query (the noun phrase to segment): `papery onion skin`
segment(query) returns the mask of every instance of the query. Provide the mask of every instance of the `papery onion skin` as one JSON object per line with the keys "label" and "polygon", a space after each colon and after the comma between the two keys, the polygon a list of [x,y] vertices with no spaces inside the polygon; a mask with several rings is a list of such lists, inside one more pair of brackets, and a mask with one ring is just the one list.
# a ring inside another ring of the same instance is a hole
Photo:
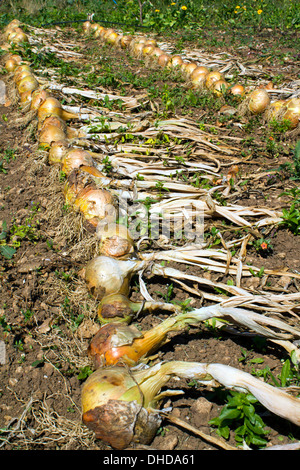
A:
{"label": "papery onion skin", "polygon": [[165,67],[169,61],[170,57],[168,54],[163,53],[163,54],[160,55],[157,59],[157,64],[162,67]]}
{"label": "papery onion skin", "polygon": [[167,67],[172,67],[174,68],[178,67],[179,68],[183,63],[183,59],[178,55],[173,55],[175,56],[171,56],[169,62],[167,63]]}
{"label": "papery onion skin", "polygon": [[214,84],[218,81],[224,79],[224,78],[220,72],[216,71],[212,71],[207,74],[205,82],[207,88],[209,89],[213,89]]}
{"label": "papery onion skin", "polygon": [[109,224],[105,223],[103,224],[99,224],[96,231],[98,237],[100,241],[100,254],[117,258],[125,257],[134,252],[134,243],[129,231],[127,227],[121,224],[111,223]]}
{"label": "papery onion skin", "polygon": [[73,170],[80,167],[81,166],[92,166],[94,165],[94,161],[92,157],[89,153],[89,152],[78,148],[74,148],[70,150],[63,156],[63,157],[61,161],[61,170],[67,175]]}
{"label": "papery onion skin", "polygon": [[143,303],[134,303],[129,300],[126,296],[117,293],[106,296],[102,299],[97,309],[98,318],[101,324],[116,322],[129,324],[138,311],[141,310]]}
{"label": "papery onion skin", "polygon": [[[136,383],[129,373],[122,368],[116,368],[112,369],[100,369],[91,375],[84,384],[81,395],[82,407],[82,421],[88,428],[94,431],[96,437],[108,443],[114,448],[118,450],[124,449],[132,443],[149,444],[153,439],[162,421],[158,413],[153,411],[149,412],[142,406],[142,395]],[[129,390],[130,398],[125,398]]]}
{"label": "papery onion skin", "polygon": [[114,199],[111,193],[104,189],[84,188],[78,195],[75,200],[74,204],[74,208],[81,211],[86,220],[91,223],[95,228],[101,220],[114,221],[116,216],[116,212],[114,204]]}
{"label": "papery onion skin", "polygon": [[52,125],[49,125],[44,127],[41,131],[39,135],[39,144],[44,146],[46,147],[50,147],[51,143],[54,142],[63,140],[67,139],[64,131],[56,126]]}
{"label": "papery onion skin", "polygon": [[57,141],[52,143],[48,154],[48,162],[51,164],[61,163],[63,156],[67,153],[69,149],[69,145],[67,140],[62,140],[64,141]]}
{"label": "papery onion skin", "polygon": [[264,89],[256,89],[250,93],[248,107],[249,111],[253,114],[260,114],[266,110],[270,103],[270,98],[267,91]]}
{"label": "papery onion skin", "polygon": [[119,293],[128,296],[130,287],[130,282],[132,274],[131,269],[134,269],[136,265],[135,261],[129,262],[131,261],[116,260],[112,258],[104,256],[98,256],[88,262],[85,269],[84,277],[87,287],[95,298],[99,300],[108,295]]}

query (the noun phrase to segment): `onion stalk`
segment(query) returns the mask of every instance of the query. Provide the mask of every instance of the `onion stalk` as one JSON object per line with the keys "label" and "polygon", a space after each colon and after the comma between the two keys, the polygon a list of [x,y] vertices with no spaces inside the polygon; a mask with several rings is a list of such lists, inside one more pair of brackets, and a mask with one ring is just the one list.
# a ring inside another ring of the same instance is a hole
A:
{"label": "onion stalk", "polygon": [[121,450],[133,443],[150,444],[162,422],[163,416],[169,411],[161,408],[166,397],[182,394],[182,390],[161,390],[173,378],[179,378],[189,380],[195,380],[201,384],[216,388],[220,386],[242,392],[250,393],[269,411],[299,426],[300,422],[300,400],[292,396],[279,388],[264,382],[248,373],[224,364],[176,361],[160,362],[153,366],[144,368],[138,367],[130,369],[116,366],[105,368],[100,368],[90,375],[83,386],[81,394],[82,418],[84,424],[95,433],[96,438],[102,439],[116,449]]}

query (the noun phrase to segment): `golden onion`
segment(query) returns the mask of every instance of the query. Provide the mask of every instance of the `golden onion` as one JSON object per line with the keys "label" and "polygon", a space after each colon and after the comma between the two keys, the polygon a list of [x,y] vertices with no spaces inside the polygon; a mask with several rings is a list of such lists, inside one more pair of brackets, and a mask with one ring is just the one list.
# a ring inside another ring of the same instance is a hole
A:
{"label": "golden onion", "polygon": [[65,132],[60,128],[54,125],[49,124],[49,125],[43,127],[39,134],[39,144],[44,146],[49,148],[52,143],[53,142],[65,140],[66,138]]}
{"label": "golden onion", "polygon": [[99,224],[96,231],[98,239],[100,240],[99,253],[106,256],[110,256],[116,258],[122,258],[126,257],[131,254],[134,250],[134,243],[132,238],[128,229],[125,225],[114,223],[107,223],[103,224]]}
{"label": "golden onion", "polygon": [[69,147],[68,146],[68,142],[67,140],[63,140],[61,141],[57,141],[52,143],[48,154],[48,162],[51,164],[61,163],[61,161],[63,157],[67,152]]}
{"label": "golden onion", "polygon": [[114,203],[114,199],[111,193],[104,189],[85,188],[78,194],[74,202],[74,208],[78,210],[82,213],[84,217],[92,226],[97,227],[98,223],[104,219],[108,222],[114,221],[116,216],[116,212]]}
{"label": "golden onion", "polygon": [[240,97],[244,95],[245,93],[245,89],[243,85],[239,84],[234,84],[230,89],[230,93],[234,95],[235,96],[240,96]]}
{"label": "golden onion", "polygon": [[42,89],[38,89],[32,92],[31,109],[38,110],[38,109],[43,102],[50,96],[48,92],[46,90]]}
{"label": "golden onion", "polygon": [[103,298],[98,306],[97,311],[98,318],[101,324],[116,322],[129,324],[132,320],[143,308],[143,302],[134,302],[130,301],[127,297],[121,294],[116,293],[108,295]]}
{"label": "golden onion", "polygon": [[170,59],[170,56],[167,54],[163,53],[159,55],[157,59],[157,64],[162,67],[165,67],[168,63]]}
{"label": "golden onion", "polygon": [[223,79],[219,80],[218,80],[213,83],[212,88],[213,93],[219,97],[223,95],[229,87],[229,84]]}
{"label": "golden onion", "polygon": [[256,89],[250,93],[249,97],[248,108],[251,113],[256,115],[257,114],[264,112],[269,105],[270,103],[270,99],[268,94],[266,90],[264,89]]}
{"label": "golden onion", "polygon": [[214,83],[225,78],[223,76],[220,72],[216,71],[212,71],[208,73],[205,80],[205,84],[208,89],[213,89]]}
{"label": "golden onion", "polygon": [[213,388],[221,386],[226,388],[249,393],[271,412],[290,421],[296,425],[300,426],[300,400],[286,391],[271,385],[248,373],[227,365],[215,363],[203,363],[180,361],[164,361],[148,367],[128,368],[120,366],[102,367],[93,372],[84,383],[81,394],[82,420],[85,425],[95,433],[96,438],[101,439],[117,450],[125,449],[133,443],[150,444],[162,422],[159,410],[164,398],[181,394],[181,390],[162,390],[172,377],[195,381]]}
{"label": "golden onion", "polygon": [[5,69],[9,72],[13,72],[16,68],[18,65],[18,63],[13,59],[12,58],[8,59],[5,63]]}
{"label": "golden onion", "polygon": [[173,68],[180,67],[183,63],[183,59],[178,55],[173,55],[175,56],[171,56],[167,64],[167,67],[175,67]]}
{"label": "golden onion", "polygon": [[133,39],[134,38],[130,35],[126,35],[122,36],[120,40],[120,44],[122,49],[125,49],[129,47]]}
{"label": "golden onion", "polygon": [[87,287],[95,299],[101,300],[106,296],[112,294],[121,294],[128,296],[130,288],[130,282],[133,274],[139,267],[147,264],[143,262],[135,260],[122,260],[116,259],[102,255],[100,255],[89,261],[86,266],[84,272],[84,277]]}
{"label": "golden onion", "polygon": [[68,120],[78,118],[77,114],[67,112],[67,111],[63,110],[61,103],[55,98],[50,96],[45,99],[41,104],[38,109],[38,117],[39,121],[43,121],[47,116],[51,115],[55,115],[65,120]]}
{"label": "golden onion", "polygon": [[32,75],[27,75],[29,76],[25,76],[19,83],[18,86],[18,90],[20,94],[21,94],[27,91],[31,91],[31,92],[35,90],[39,87],[39,84],[35,77]]}
{"label": "golden onion", "polygon": [[28,91],[25,91],[21,93],[20,94],[20,100],[22,104],[25,104],[31,101],[32,97],[32,91],[30,90],[26,90]]}
{"label": "golden onion", "polygon": [[72,170],[76,168],[80,168],[80,166],[94,166],[94,161],[92,157],[88,151],[78,148],[73,148],[67,152],[64,156],[61,161],[61,171],[68,175]]}
{"label": "golden onion", "polygon": [[191,76],[191,75],[197,67],[197,64],[192,62],[188,63],[186,63],[183,69],[183,71],[187,76]]}

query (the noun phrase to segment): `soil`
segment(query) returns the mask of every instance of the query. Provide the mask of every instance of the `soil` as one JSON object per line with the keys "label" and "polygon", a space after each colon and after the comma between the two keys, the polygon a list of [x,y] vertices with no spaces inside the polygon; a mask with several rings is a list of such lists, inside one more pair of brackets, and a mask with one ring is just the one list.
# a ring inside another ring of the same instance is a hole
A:
{"label": "soil", "polygon": [[[92,256],[94,246],[94,235],[77,214],[66,212],[57,168],[47,164],[47,153],[37,147],[34,124],[21,126],[16,124],[21,111],[18,99],[13,98],[12,74],[1,74],[0,78],[7,86],[7,103],[0,107],[0,154],[3,158],[6,150],[13,149],[13,157],[3,163],[5,172],[1,172],[0,223],[5,221],[8,228],[16,227],[24,229],[14,240],[20,243],[11,259],[1,258],[0,278],[1,286],[0,321],[0,339],[5,348],[5,357],[0,366],[0,419],[1,435],[0,446],[2,450],[80,450],[84,449],[111,450],[110,446],[98,439],[81,422],[81,390],[84,380],[78,375],[88,367],[93,367],[87,353],[88,345],[100,326],[96,316],[97,302],[92,298],[78,272]],[[157,360],[179,360],[223,363],[251,373],[269,369],[275,378],[280,375],[283,363],[290,355],[279,345],[243,331],[217,330],[207,325],[200,325],[170,336],[170,341],[159,350]],[[288,188],[297,186],[283,171],[275,176],[271,185],[268,177],[258,179],[254,190],[253,175],[292,161],[292,150],[296,140],[292,135],[281,142],[287,148],[273,159],[259,144],[265,143],[265,129],[262,125],[255,133],[256,145],[249,161],[239,163],[239,179],[249,180],[242,193],[236,193],[230,201],[243,206],[277,208],[289,207],[289,199],[280,195]],[[211,389],[182,380],[170,380],[167,388],[181,389],[185,393],[171,398],[165,405],[172,405],[171,417],[178,418],[209,436],[218,436],[208,422],[219,414],[225,403]],[[284,227],[273,227],[271,231],[261,232],[272,241],[272,251],[263,255],[250,246],[247,252],[247,261],[256,266],[295,272],[300,272],[300,239]],[[222,447],[167,419],[149,446],[131,445],[132,449],[167,450],[218,450]],[[267,446],[287,444],[300,439],[299,428],[265,410],[259,410],[268,431]],[[277,292],[299,292],[299,279],[282,276],[271,276],[266,288],[266,279],[257,277],[242,278],[242,286],[253,291],[260,288]],[[145,279],[149,293],[156,299],[166,298],[170,284],[168,280],[146,275]],[[172,286],[172,301],[181,302],[190,299],[192,306],[206,305],[207,301],[187,292],[174,282]],[[144,331],[168,316],[163,311],[152,315],[141,314],[135,323]],[[210,272],[190,266],[189,274],[202,274],[209,279],[226,282],[233,277]],[[131,300],[142,300],[137,283],[132,282]],[[74,32],[57,30],[59,37],[69,42]],[[87,41],[79,37],[75,42],[78,51],[88,47]],[[124,61],[124,52],[110,50],[115,60]],[[141,96],[141,90],[127,87],[128,96]],[[278,64],[272,66],[268,63],[268,73],[279,74]],[[236,447],[233,429],[226,443]],[[203,115],[203,110],[195,109],[191,111],[194,119]],[[219,115],[216,110],[211,118],[211,125],[216,125]],[[233,135],[247,139],[247,131],[241,130]],[[228,232],[224,232],[224,238],[228,240],[233,237],[228,224]],[[287,319],[291,324],[298,325],[297,315]],[[84,244],[85,238],[92,241],[87,250]],[[215,226],[223,224],[221,219],[212,221]],[[295,69],[290,69],[291,76],[297,80]],[[173,264],[178,269],[188,269],[181,264]],[[185,110],[177,109],[176,114],[180,116]],[[131,62],[127,65],[134,70],[136,66]],[[225,132],[221,126],[218,131]]]}

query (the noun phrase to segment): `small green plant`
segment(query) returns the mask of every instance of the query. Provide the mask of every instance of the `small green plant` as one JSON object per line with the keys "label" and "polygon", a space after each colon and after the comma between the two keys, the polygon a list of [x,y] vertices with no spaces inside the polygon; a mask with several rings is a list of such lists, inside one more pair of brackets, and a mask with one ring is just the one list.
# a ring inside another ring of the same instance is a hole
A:
{"label": "small green plant", "polygon": [[78,380],[83,381],[90,375],[91,375],[93,371],[90,367],[91,366],[86,366],[82,368],[81,367],[79,374],[77,376]]}
{"label": "small green plant", "polygon": [[280,195],[288,195],[293,197],[292,201],[289,209],[283,208],[282,213],[282,222],[279,224],[286,227],[295,235],[300,235],[300,188],[293,188],[285,192]]}
{"label": "small green plant", "polygon": [[217,428],[216,433],[225,439],[229,438],[231,429],[233,430],[235,439],[238,444],[242,445],[244,441],[248,446],[263,447],[267,444],[266,436],[268,432],[262,419],[256,410],[257,400],[253,395],[240,392],[230,391],[226,398],[227,404],[223,407],[219,416],[209,421],[209,424]]}

